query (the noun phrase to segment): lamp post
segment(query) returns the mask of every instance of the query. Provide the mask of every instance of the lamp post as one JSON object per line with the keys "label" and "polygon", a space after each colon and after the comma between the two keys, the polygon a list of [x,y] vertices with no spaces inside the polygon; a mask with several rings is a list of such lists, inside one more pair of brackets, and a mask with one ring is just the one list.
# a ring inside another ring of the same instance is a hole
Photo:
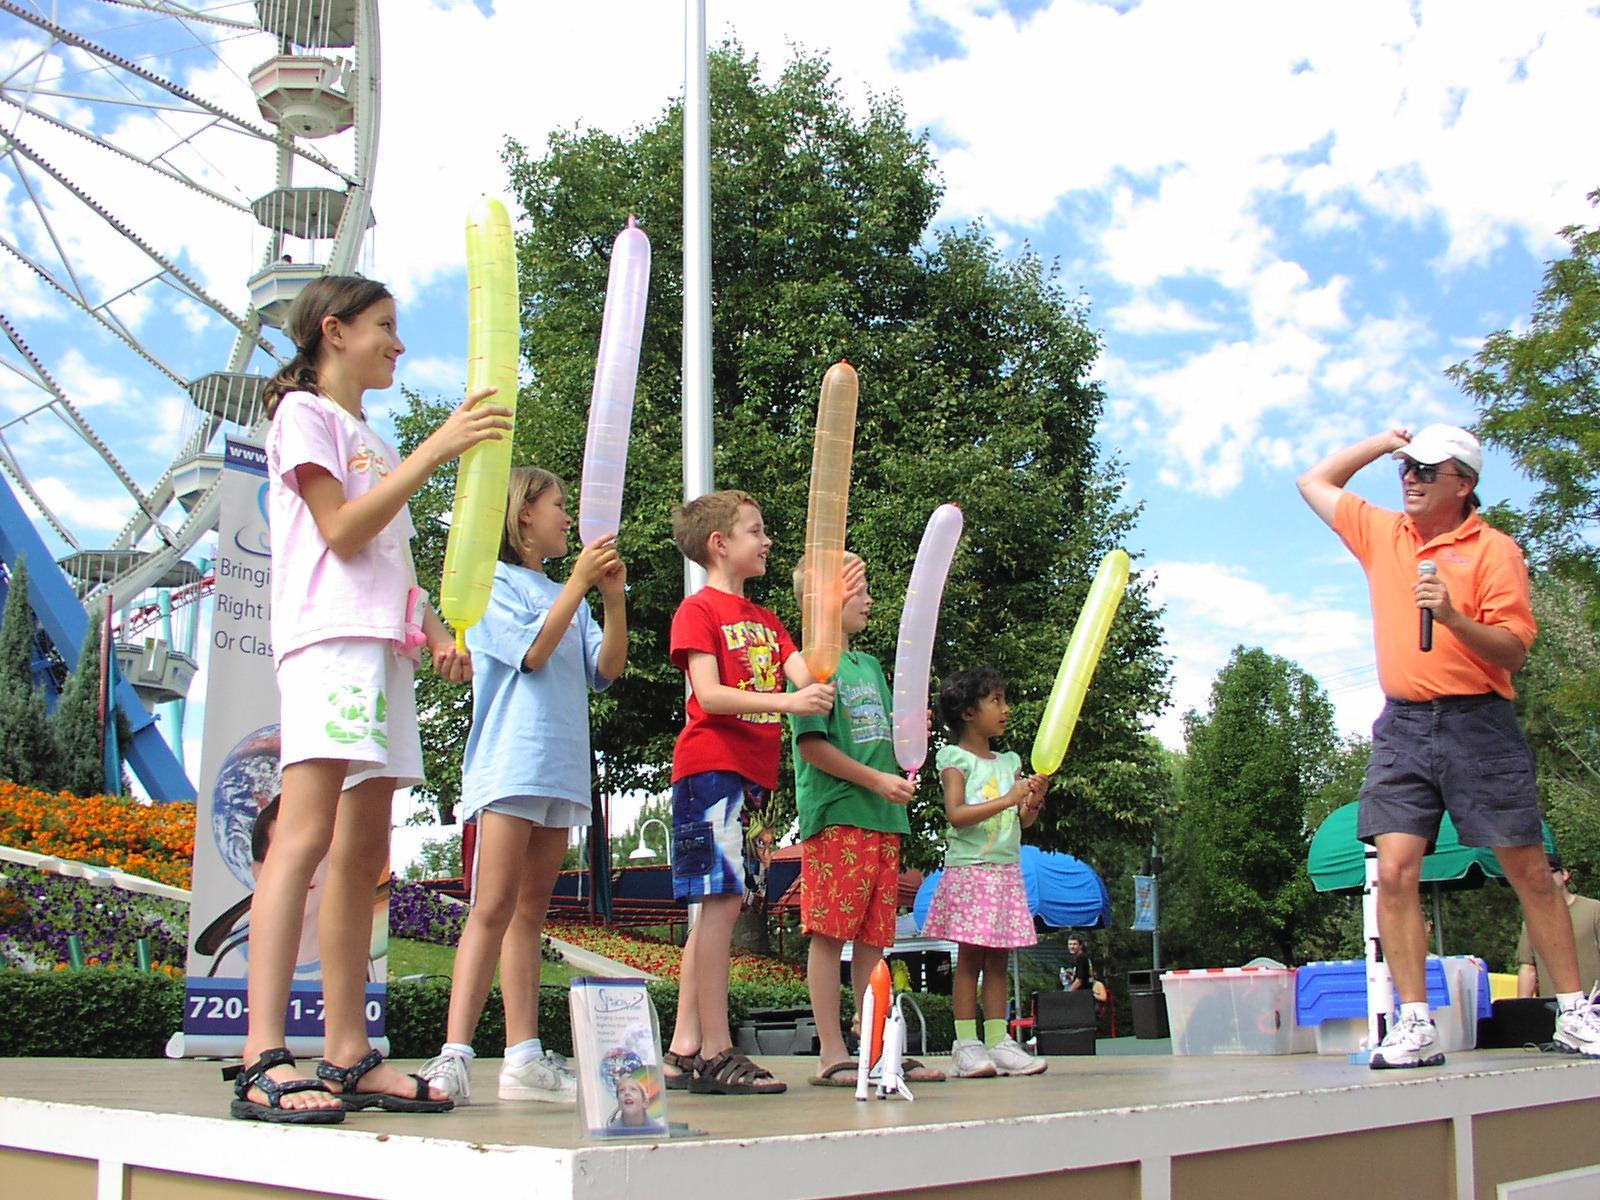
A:
{"label": "lamp post", "polygon": [[649,818],[640,824],[639,842],[636,848],[629,853],[629,861],[642,860],[653,860],[656,856],[655,852],[645,844],[644,832],[651,824],[662,827],[667,865],[671,867],[671,837],[670,832],[664,822],[657,818]]}

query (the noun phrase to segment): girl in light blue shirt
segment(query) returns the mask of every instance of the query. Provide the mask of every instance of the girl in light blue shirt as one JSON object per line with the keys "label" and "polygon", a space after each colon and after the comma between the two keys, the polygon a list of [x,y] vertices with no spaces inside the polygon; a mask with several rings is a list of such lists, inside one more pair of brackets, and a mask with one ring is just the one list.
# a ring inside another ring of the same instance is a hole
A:
{"label": "girl in light blue shirt", "polygon": [[[466,634],[474,666],[473,722],[463,762],[462,816],[479,824],[472,883],[472,910],[457,949],[444,1047],[421,1072],[461,1104],[470,1102],[471,1041],[498,962],[506,1014],[507,1046],[499,1083],[499,1098],[572,1103],[576,1081],[561,1056],[544,1050],[537,1029],[542,927],[571,829],[590,822],[590,753],[587,692],[606,688],[624,670],[627,648],[625,601],[626,568],[610,535],[582,549],[564,585],[548,579],[543,562],[566,554],[570,524],[564,486],[555,475],[535,467],[518,467],[511,470],[503,542],[487,612]],[[603,629],[595,622],[584,597],[598,587],[605,607]]]}

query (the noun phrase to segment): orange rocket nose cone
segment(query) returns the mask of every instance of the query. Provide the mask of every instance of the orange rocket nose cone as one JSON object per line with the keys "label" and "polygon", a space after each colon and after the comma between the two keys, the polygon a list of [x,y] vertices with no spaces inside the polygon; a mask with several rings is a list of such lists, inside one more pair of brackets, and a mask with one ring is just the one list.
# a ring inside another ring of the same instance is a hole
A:
{"label": "orange rocket nose cone", "polygon": [[869,989],[873,996],[874,1017],[870,1034],[871,1040],[870,1063],[877,1064],[882,1054],[885,1026],[889,1012],[891,992],[891,974],[886,961],[880,959],[873,969],[869,982]]}

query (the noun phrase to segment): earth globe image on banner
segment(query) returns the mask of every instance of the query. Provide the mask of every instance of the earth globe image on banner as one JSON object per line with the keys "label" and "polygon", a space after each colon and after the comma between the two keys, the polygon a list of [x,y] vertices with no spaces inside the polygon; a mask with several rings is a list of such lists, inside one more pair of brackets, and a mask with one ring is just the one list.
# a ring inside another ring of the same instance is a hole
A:
{"label": "earth globe image on banner", "polygon": [[237,880],[248,889],[255,889],[252,868],[252,834],[258,813],[280,793],[280,725],[273,723],[249,733],[229,751],[218,773],[212,796],[211,823],[213,836],[219,855]]}

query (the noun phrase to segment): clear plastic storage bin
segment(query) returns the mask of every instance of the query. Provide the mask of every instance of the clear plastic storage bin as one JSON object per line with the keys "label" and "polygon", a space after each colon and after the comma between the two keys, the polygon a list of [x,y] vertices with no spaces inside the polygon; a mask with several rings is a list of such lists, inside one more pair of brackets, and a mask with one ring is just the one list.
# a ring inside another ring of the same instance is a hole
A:
{"label": "clear plastic storage bin", "polygon": [[1235,1054],[1240,1055],[1271,1055],[1313,1052],[1315,1041],[1313,1029],[1300,1027],[1295,1020],[1295,973],[1292,969],[1243,967],[1169,972],[1162,975],[1175,1055]]}

